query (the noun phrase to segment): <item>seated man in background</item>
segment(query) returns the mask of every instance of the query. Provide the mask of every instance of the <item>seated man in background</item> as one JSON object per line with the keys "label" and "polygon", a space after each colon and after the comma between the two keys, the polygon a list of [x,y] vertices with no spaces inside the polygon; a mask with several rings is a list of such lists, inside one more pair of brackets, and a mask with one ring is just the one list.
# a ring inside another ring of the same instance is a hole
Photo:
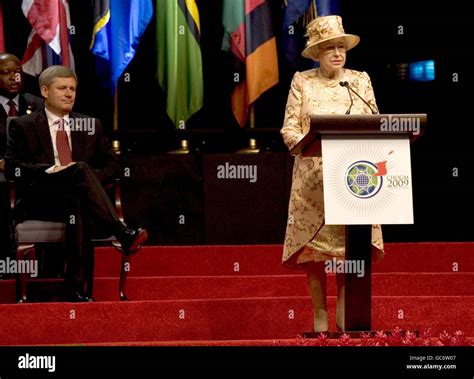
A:
{"label": "seated man in background", "polygon": [[43,107],[43,100],[33,95],[21,92],[23,87],[23,73],[20,60],[14,55],[6,53],[0,53],[0,158],[0,259],[4,259],[13,255],[13,242],[11,236],[11,223],[9,197],[9,190],[4,173],[4,159],[6,147],[6,141],[7,137],[6,124],[7,117],[13,117],[20,116],[31,113]]}
{"label": "seated man in background", "polygon": [[72,111],[76,95],[77,77],[71,69],[63,66],[51,66],[42,72],[39,78],[41,93],[45,100],[45,108],[37,112],[11,120],[6,155],[6,178],[16,181],[25,188],[20,211],[16,216],[20,221],[25,218],[66,222],[66,280],[70,301],[92,301],[92,291],[94,248],[91,242],[92,238],[103,238],[114,235],[121,244],[125,255],[136,251],[148,236],[146,229],[130,229],[119,220],[112,204],[102,185],[110,182],[118,174],[119,165],[111,151],[110,145],[103,131],[99,120]]}

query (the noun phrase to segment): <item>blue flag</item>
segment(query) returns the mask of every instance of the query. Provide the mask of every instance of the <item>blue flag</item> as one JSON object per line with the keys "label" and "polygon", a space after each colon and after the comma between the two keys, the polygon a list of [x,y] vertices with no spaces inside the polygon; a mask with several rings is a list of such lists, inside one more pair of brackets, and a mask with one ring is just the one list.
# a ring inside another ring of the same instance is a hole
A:
{"label": "blue flag", "polygon": [[[288,0],[284,15],[282,40],[287,61],[291,68],[295,70],[302,69],[302,66],[308,66],[304,68],[310,68],[309,65],[314,63],[302,62],[301,53],[305,44],[305,39],[304,37],[305,31],[303,26],[294,24],[309,10],[309,8],[314,1],[315,3],[317,16],[335,15],[339,14],[339,0]],[[289,28],[293,26],[294,30],[289,34]]]}
{"label": "blue flag", "polygon": [[317,5],[317,10],[318,16],[339,15],[340,12],[339,7],[339,0],[318,0],[316,1]]}
{"label": "blue flag", "polygon": [[117,86],[118,81],[124,71],[135,55],[138,44],[140,39],[151,20],[153,15],[153,7],[152,0],[94,0],[94,26],[91,45],[90,48],[93,54],[97,56],[97,68],[99,77],[106,77],[107,85],[114,93]]}
{"label": "blue flag", "polygon": [[289,0],[285,11],[284,18],[284,28],[286,29],[293,24],[306,13],[313,0]]}

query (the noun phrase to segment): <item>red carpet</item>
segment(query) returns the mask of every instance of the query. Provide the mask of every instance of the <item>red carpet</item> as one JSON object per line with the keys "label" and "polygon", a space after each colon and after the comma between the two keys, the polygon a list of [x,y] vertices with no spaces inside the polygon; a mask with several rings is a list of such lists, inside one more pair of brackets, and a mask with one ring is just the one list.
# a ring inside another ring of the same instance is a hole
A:
{"label": "red carpet", "polygon": [[[312,322],[311,305],[303,272],[283,268],[280,263],[281,246],[204,246],[199,247],[147,247],[133,259],[128,285],[129,302],[119,302],[117,289],[120,255],[111,249],[97,249],[95,292],[96,303],[45,303],[13,304],[15,286],[12,280],[0,281],[0,345],[67,344],[144,345],[284,345],[297,344],[296,337],[303,332],[310,331]],[[474,243],[422,243],[418,244],[387,244],[385,260],[373,268],[373,330],[391,330],[395,327],[422,330],[430,328],[434,337],[445,330],[451,333],[461,329],[467,337],[474,337]],[[335,304],[335,277],[329,278],[329,312],[333,316]],[[36,289],[44,292],[61,284],[50,280]],[[334,330],[334,320],[331,316],[331,323]]]}

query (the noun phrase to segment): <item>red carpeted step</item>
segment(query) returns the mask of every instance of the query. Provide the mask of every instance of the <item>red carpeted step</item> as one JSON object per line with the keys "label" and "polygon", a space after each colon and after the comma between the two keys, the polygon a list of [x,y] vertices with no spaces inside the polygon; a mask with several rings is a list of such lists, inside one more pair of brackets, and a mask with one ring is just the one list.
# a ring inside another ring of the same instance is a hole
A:
{"label": "red carpeted step", "polygon": [[[141,251],[132,257],[130,271],[131,276],[161,276],[170,275],[175,276],[190,275],[194,276],[201,275],[207,276],[214,275],[232,275],[236,274],[247,275],[268,275],[277,274],[288,275],[295,274],[294,270],[284,268],[281,263],[282,245],[241,245],[237,246],[213,246],[143,247]],[[97,248],[96,253],[96,265],[95,270],[96,276],[116,276],[120,270],[120,255],[112,248]]]}
{"label": "red carpeted step", "polygon": [[396,243],[386,244],[386,254],[384,259],[378,264],[374,265],[374,272],[474,272],[474,242],[459,242],[439,243],[425,242],[423,243]]}
{"label": "red carpeted step", "polygon": [[[310,329],[312,324],[311,305],[308,297],[249,299],[120,302],[74,303],[51,303],[0,305],[0,345],[110,343],[124,341],[134,342],[145,341],[178,341],[290,339]],[[405,329],[429,329],[436,334],[444,331],[463,330],[467,336],[474,336],[474,314],[470,311],[474,306],[474,296],[428,297],[373,297],[373,330],[390,330],[396,326]],[[330,323],[334,329],[334,317],[335,297],[329,297]]]}
{"label": "red carpeted step", "polygon": [[374,295],[379,296],[452,296],[456,295],[461,296],[474,296],[474,272],[464,273],[459,272],[455,273],[429,273],[423,272],[413,273],[376,273],[372,274],[372,290]]}
{"label": "red carpeted step", "polygon": [[[307,287],[305,275],[242,276],[238,275],[228,276],[193,277],[189,276],[175,277],[168,276],[162,277],[144,277],[138,278],[132,277],[128,279],[127,292],[128,297],[133,300],[210,299],[268,297],[305,296],[309,294]],[[474,273],[374,273],[373,278],[373,294],[377,296],[448,296],[459,295],[474,296]],[[94,285],[94,296],[97,301],[111,301],[118,300],[118,278],[96,278]],[[15,303],[15,284],[13,280],[0,281],[0,303]],[[31,289],[31,284],[28,292],[32,298],[50,291],[52,293],[61,291],[61,283],[56,280],[46,281],[41,287],[38,283],[35,289]],[[328,293],[336,296],[335,275],[330,275],[328,281]],[[56,289],[52,286],[51,282],[57,282]]]}
{"label": "red carpeted step", "polygon": [[[299,275],[287,276],[278,275],[272,276],[186,277],[161,277],[129,278],[127,294],[131,300],[204,299],[219,299],[265,297],[309,296],[305,275]],[[474,296],[474,273],[466,274],[435,274],[431,273],[407,274],[385,274],[375,273],[373,277],[373,296],[450,296],[459,295]],[[116,300],[118,295],[118,279],[98,279],[95,284],[95,298],[101,301]],[[336,295],[335,275],[330,275],[328,282],[328,294],[332,296]]]}
{"label": "red carpeted step", "polygon": [[[144,247],[141,252],[132,258],[130,276],[164,276],[168,275],[177,276],[189,275],[193,276],[202,275],[206,276],[215,275],[233,275],[237,273],[243,275],[291,275],[298,271],[285,268],[281,263],[282,245],[239,245],[235,246]],[[381,263],[374,265],[374,272],[457,272],[474,272],[474,243],[399,243],[397,244],[386,244],[386,257]],[[112,248],[98,248],[96,255],[96,276],[116,276],[120,270],[120,255]]]}
{"label": "red carpeted step", "polygon": [[394,325],[398,325],[400,328],[408,330],[425,330],[429,328],[436,336],[444,330],[452,332],[459,330],[464,332],[466,336],[474,337],[474,314],[472,311],[474,304],[474,296],[443,296],[429,297],[423,296],[401,297],[392,296],[390,297],[374,297],[372,314],[374,330],[390,329]]}

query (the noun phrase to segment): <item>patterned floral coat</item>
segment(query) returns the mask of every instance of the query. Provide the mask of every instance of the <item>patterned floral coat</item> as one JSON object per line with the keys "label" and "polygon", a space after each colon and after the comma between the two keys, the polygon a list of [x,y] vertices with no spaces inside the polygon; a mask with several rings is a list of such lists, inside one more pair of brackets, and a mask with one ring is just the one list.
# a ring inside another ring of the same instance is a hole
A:
{"label": "patterned floral coat", "polygon": [[[322,157],[305,157],[301,155],[296,155],[294,165],[291,193],[288,214],[288,220],[283,253],[283,262],[289,266],[293,266],[309,261],[321,261],[335,257],[339,259],[344,259],[344,252],[345,226],[324,225],[324,210],[322,164]],[[323,77],[318,68],[302,72],[298,72],[294,75],[288,97],[283,128],[281,130],[284,141],[290,150],[310,131],[310,115],[315,114],[344,114],[350,106],[351,101],[347,89],[339,85],[339,81],[348,81],[355,90],[370,104],[372,108],[378,110],[375,99],[370,79],[367,73],[348,69],[344,69],[343,78],[339,80],[331,80]],[[379,259],[383,256],[383,244],[382,233],[380,225],[373,225],[372,230],[372,242]],[[368,108],[357,96],[353,95],[353,105],[351,109],[351,114],[359,114],[372,113]]]}

